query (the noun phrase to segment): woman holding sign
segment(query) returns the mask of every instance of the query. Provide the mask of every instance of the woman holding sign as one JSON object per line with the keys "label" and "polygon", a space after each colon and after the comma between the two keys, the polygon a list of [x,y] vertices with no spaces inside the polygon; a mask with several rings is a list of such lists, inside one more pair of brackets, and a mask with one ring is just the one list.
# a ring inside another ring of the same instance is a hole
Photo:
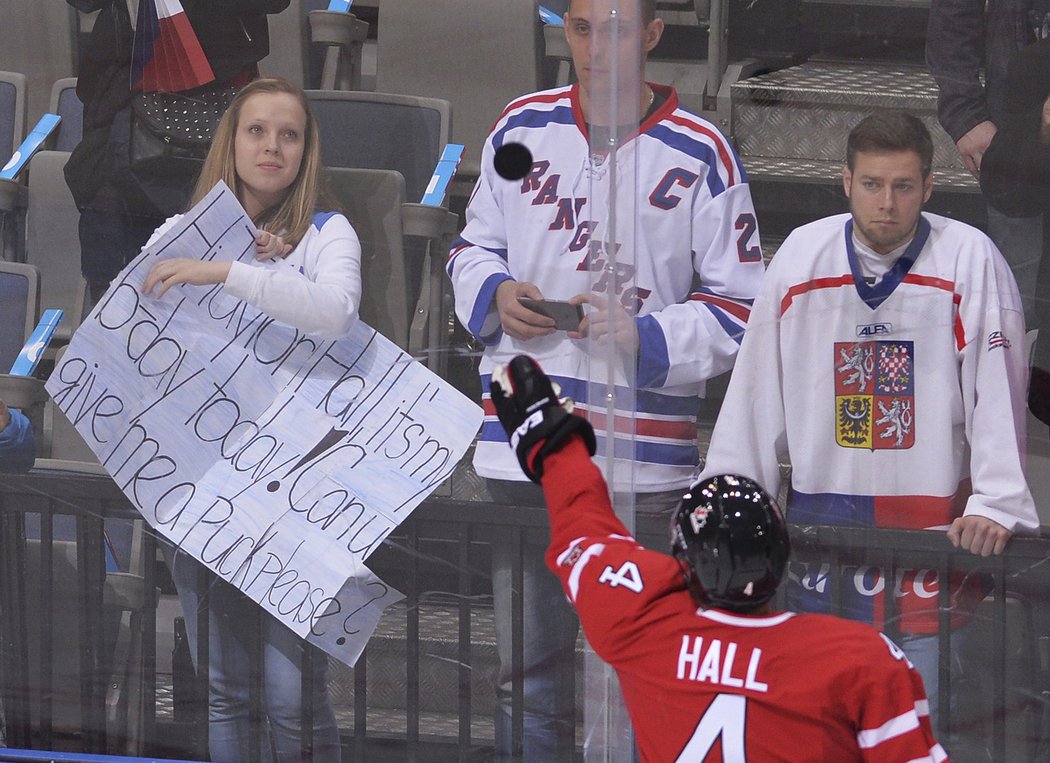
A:
{"label": "woman holding sign", "polygon": [[[190,205],[198,203],[221,179],[232,189],[258,229],[256,261],[252,264],[179,258],[157,261],[147,276],[142,291],[159,296],[178,284],[222,284],[225,292],[302,331],[331,338],[345,336],[357,321],[361,290],[359,240],[343,214],[317,211],[322,201],[319,139],[316,121],[302,90],[282,79],[258,79],[242,88],[220,123]],[[208,570],[209,652],[209,716],[210,758],[220,763],[254,760],[249,712],[250,656],[261,646],[264,717],[270,731],[260,750],[261,759],[328,761],[340,760],[339,737],[326,689],[327,657],[232,586]],[[199,564],[186,554],[171,554],[173,576],[185,611],[191,644],[196,645]],[[304,751],[300,725],[302,714],[302,668],[304,661],[311,666],[312,744]],[[154,240],[178,220],[174,217],[154,233]]]}

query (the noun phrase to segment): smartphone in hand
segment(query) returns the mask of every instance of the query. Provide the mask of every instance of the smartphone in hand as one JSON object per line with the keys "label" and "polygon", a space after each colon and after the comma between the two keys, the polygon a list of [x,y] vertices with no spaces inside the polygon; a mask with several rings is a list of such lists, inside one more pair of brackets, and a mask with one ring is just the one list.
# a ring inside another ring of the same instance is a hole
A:
{"label": "smartphone in hand", "polygon": [[519,297],[518,300],[521,305],[532,311],[552,318],[555,322],[555,329],[565,331],[577,331],[584,315],[582,305],[572,304],[566,301],[550,300],[537,300],[526,297]]}

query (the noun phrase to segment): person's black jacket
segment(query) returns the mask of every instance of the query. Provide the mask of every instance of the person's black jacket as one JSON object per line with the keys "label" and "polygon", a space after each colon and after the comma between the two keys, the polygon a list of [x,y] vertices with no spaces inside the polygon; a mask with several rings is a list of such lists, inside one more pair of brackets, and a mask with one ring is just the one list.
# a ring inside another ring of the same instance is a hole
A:
{"label": "person's black jacket", "polygon": [[1043,213],[1043,258],[1040,264],[1036,288],[1035,326],[1039,331],[1033,359],[1028,395],[1028,407],[1043,423],[1050,424],[1050,275],[1050,224],[1050,164],[1050,145],[1040,138],[1043,106],[1050,94],[1050,38],[1026,47],[1012,59],[1006,84],[1007,92],[1004,113],[997,132],[983,157],[980,178],[982,192],[990,205],[1008,216],[1028,217]]}
{"label": "person's black jacket", "polygon": [[930,8],[925,51],[928,68],[938,84],[938,120],[955,142],[979,123],[989,120],[999,125],[1006,91],[1005,83],[1009,62],[1017,51],[1035,41],[1027,17],[1030,0],[933,0]]}
{"label": "person's black jacket", "polygon": [[[131,97],[130,78],[133,35],[126,0],[66,0],[69,4],[83,12],[100,11],[88,40],[79,52],[77,93],[84,106],[83,137],[67,164],[66,179],[79,208],[88,207],[108,175],[106,149],[112,120],[129,104]],[[227,81],[265,57],[269,51],[267,14],[279,13],[288,7],[290,0],[183,0],[182,5],[214,72],[217,83]]]}
{"label": "person's black jacket", "polygon": [[1004,114],[996,135],[983,157],[981,171],[981,188],[989,204],[1008,216],[1032,216],[1050,210],[1050,145],[1040,140],[1040,130],[1044,103],[1050,95],[1050,38],[1033,44],[1019,52],[1011,62],[1007,82]]}

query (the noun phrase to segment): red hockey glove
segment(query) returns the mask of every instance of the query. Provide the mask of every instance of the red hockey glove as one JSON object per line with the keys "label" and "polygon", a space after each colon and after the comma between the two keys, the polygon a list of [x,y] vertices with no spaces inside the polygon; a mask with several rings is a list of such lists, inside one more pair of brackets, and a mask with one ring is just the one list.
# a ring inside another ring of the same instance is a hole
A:
{"label": "red hockey glove", "polygon": [[595,454],[596,444],[593,429],[588,421],[572,413],[573,403],[568,398],[559,399],[556,388],[534,359],[520,354],[508,364],[498,368],[492,373],[491,396],[500,422],[508,434],[513,449],[526,476],[538,483],[543,473],[542,463],[544,456],[561,448],[573,433],[580,434],[591,455]]}

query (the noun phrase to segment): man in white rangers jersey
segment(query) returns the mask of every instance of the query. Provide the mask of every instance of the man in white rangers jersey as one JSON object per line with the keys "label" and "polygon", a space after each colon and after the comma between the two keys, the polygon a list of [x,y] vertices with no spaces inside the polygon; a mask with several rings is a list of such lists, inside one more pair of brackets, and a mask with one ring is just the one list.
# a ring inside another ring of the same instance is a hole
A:
{"label": "man in white rangers jersey", "polygon": [[[619,0],[614,37],[610,0],[573,0],[564,21],[579,84],[525,96],[508,105],[482,149],[481,175],[467,208],[467,223],[447,262],[459,319],[485,347],[480,370],[486,416],[473,462],[499,502],[544,506],[541,491],[523,479],[492,408],[489,391],[492,370],[524,351],[535,357],[599,430],[599,454],[604,450],[606,387],[599,384],[595,408],[590,405],[587,380],[607,378],[602,362],[588,354],[588,344],[614,337],[618,346],[631,348],[616,371],[616,455],[633,464],[633,483],[613,487],[645,496],[668,490],[655,504],[666,511],[697,467],[696,415],[705,380],[731,369],[763,270],[756,220],[744,169],[730,144],[714,126],[681,108],[674,88],[644,82],[641,67],[663,31],[651,0]],[[542,746],[560,733],[572,744],[572,693],[554,688],[571,669],[577,622],[543,560],[544,541],[525,550],[525,757],[545,760],[564,759],[565,750]],[[501,647],[501,699],[510,699],[510,554],[495,550],[497,639]],[[576,332],[557,331],[552,320],[519,304],[518,297],[572,301],[590,310]],[[607,212],[613,174],[621,197],[632,193],[631,214],[637,215],[633,242],[609,241]],[[526,146],[533,160],[522,180],[505,180],[493,168],[497,150],[514,143]],[[614,80],[620,83],[617,114],[613,118],[606,94]],[[605,148],[610,137],[619,140],[614,174]],[[616,39],[618,70],[612,69],[608,40]],[[663,539],[667,520],[661,519],[657,538]],[[509,705],[503,704],[499,718],[509,719]],[[613,247],[618,265],[609,266]]]}
{"label": "man in white rangers jersey", "polygon": [[[947,530],[951,543],[979,555],[1000,554],[1012,533],[1036,529],[1039,523],[1023,471],[1024,406],[1027,374],[1024,324],[1016,284],[1004,260],[987,236],[967,225],[920,211],[932,190],[932,141],[923,123],[911,115],[890,111],[865,118],[849,135],[844,184],[852,213],[822,219],[793,231],[773,258],[756,302],[709,449],[704,476],[734,469],[776,492],[781,484],[778,462],[789,457],[792,470],[787,517],[795,523]],[[906,569],[890,584],[877,567],[848,570],[843,580],[846,612],[882,626],[883,590],[895,590],[901,645],[924,678],[934,712],[938,698],[936,572]],[[973,581],[952,580],[953,628],[961,627],[984,591]],[[805,608],[827,607],[830,585],[805,585],[817,575],[801,573]]]}

